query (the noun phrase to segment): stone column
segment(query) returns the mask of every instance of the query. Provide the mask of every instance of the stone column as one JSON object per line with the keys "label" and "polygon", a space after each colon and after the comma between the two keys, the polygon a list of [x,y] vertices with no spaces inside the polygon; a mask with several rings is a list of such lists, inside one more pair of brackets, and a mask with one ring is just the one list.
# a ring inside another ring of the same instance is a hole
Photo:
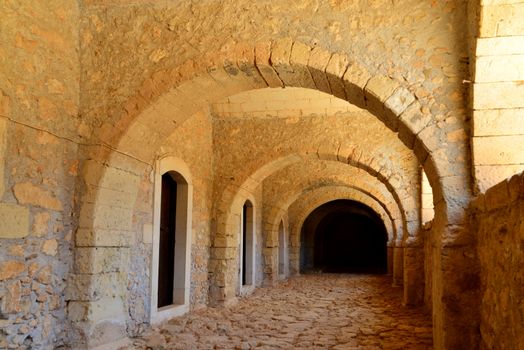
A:
{"label": "stone column", "polygon": [[126,322],[129,316],[126,304],[127,283],[130,261],[130,248],[137,233],[133,228],[133,210],[137,196],[141,174],[145,172],[145,165],[130,158],[121,158],[120,168],[107,166],[103,161],[97,161],[93,157],[83,163],[82,177],[86,188],[83,194],[78,227],[75,237],[75,253],[73,271],[69,278],[66,294],[69,317],[78,335],[74,337],[82,343],[74,345],[93,347],[127,337]]}
{"label": "stone column", "polygon": [[[416,241],[406,242],[403,253],[404,255],[403,262],[404,266],[403,270],[404,282],[403,287],[404,285],[403,303],[404,305],[416,307],[422,305],[424,300],[424,248],[422,239]],[[423,231],[418,235],[424,235]]]}
{"label": "stone column", "polygon": [[394,247],[388,243],[387,250],[387,271],[388,275],[393,275],[394,257]]}
{"label": "stone column", "polygon": [[[263,286],[272,286],[278,279],[278,246],[270,246],[263,249],[264,266],[263,268],[264,274]],[[268,245],[272,245],[272,242],[268,241]]]}
{"label": "stone column", "polygon": [[399,286],[403,285],[403,256],[404,258],[402,243],[400,242],[395,242],[395,245],[391,248],[393,248],[393,285],[395,286]]}

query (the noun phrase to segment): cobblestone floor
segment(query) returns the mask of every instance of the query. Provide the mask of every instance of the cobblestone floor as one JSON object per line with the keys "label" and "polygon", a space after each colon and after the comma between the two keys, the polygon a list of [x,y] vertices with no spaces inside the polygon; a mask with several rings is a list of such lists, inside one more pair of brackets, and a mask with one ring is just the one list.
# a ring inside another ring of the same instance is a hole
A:
{"label": "cobblestone floor", "polygon": [[420,309],[409,309],[401,306],[401,288],[393,288],[388,276],[346,275],[307,275],[293,278],[272,288],[260,288],[233,307],[217,309],[209,308],[169,321],[140,338],[135,339],[129,349],[329,349],[335,350],[350,349],[432,349],[431,318]]}

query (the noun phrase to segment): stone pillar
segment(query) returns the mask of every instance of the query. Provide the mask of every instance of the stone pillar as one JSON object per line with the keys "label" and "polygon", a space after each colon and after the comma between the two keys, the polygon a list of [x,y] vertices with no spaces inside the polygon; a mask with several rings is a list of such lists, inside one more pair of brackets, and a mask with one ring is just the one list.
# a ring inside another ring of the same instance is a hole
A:
{"label": "stone pillar", "polygon": [[68,302],[68,314],[77,334],[74,338],[80,340],[74,347],[92,347],[112,342],[127,336],[126,321],[129,317],[127,307],[127,285],[130,260],[130,249],[134,237],[137,233],[133,231],[133,210],[137,196],[141,174],[145,172],[145,165],[130,158],[122,159],[121,168],[107,166],[105,162],[92,159],[83,163],[82,177],[86,187],[82,199],[78,227],[75,237],[75,248],[73,270],[67,283],[66,298]]}
{"label": "stone pillar", "polygon": [[[263,266],[264,275],[263,286],[272,286],[278,279],[278,246],[271,246],[264,248],[263,252],[264,268]],[[270,244],[269,240],[267,244]]]}
{"label": "stone pillar", "polygon": [[231,236],[224,237],[219,234],[214,241],[214,245],[211,249],[211,257],[210,270],[212,274],[210,282],[210,304],[214,306],[232,304],[236,301],[237,283],[239,270],[238,259],[238,249],[235,245],[237,240]]}
{"label": "stone pillar", "polygon": [[434,349],[477,349],[479,340],[479,308],[480,288],[479,265],[476,249],[475,238],[472,234],[467,223],[451,225],[439,217],[445,205],[443,201],[436,206],[436,215],[433,225],[433,231],[435,235],[435,243],[433,247],[433,283],[432,287],[433,311]]}
{"label": "stone pillar", "polygon": [[404,279],[404,285],[403,304],[407,306],[412,306],[414,307],[422,305],[424,300],[424,252],[423,245],[415,243],[408,243],[404,248],[404,257],[403,261],[404,267],[403,271]]}
{"label": "stone pillar", "polygon": [[403,256],[404,258],[403,250],[404,248],[402,247],[400,242],[396,242],[394,247],[393,248],[393,285],[395,286],[399,286],[403,285]]}
{"label": "stone pillar", "polygon": [[387,248],[387,271],[388,275],[393,275],[394,254],[394,247],[390,245],[388,245]]}
{"label": "stone pillar", "polygon": [[300,246],[295,243],[297,242],[291,241],[291,246],[289,252],[289,272],[290,276],[295,276],[300,274]]}

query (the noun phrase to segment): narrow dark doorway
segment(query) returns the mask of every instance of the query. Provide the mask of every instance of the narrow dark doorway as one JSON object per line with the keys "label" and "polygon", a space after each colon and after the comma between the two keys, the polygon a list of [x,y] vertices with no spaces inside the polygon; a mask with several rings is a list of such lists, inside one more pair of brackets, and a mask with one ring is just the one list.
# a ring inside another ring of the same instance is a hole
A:
{"label": "narrow dark doorway", "polygon": [[241,285],[246,285],[247,283],[248,262],[247,259],[247,243],[248,239],[247,234],[248,204],[247,202],[243,204],[242,221],[242,278]]}
{"label": "narrow dark doorway", "polygon": [[174,280],[175,266],[175,246],[176,224],[177,183],[168,172],[162,175],[161,202],[160,227],[159,256],[158,283],[158,307],[173,305]]}
{"label": "narrow dark doorway", "polygon": [[325,204],[314,210],[304,222],[301,234],[301,272],[358,273],[387,273],[387,234],[384,224],[379,216],[370,208],[361,203],[348,200],[337,200]]}

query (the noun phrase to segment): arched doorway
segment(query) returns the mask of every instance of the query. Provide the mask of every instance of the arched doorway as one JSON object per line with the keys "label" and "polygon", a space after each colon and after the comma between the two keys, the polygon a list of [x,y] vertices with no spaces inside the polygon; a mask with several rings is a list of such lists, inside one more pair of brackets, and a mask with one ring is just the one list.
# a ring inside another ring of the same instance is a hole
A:
{"label": "arched doorway", "polygon": [[301,234],[301,260],[300,269],[302,273],[313,272],[358,273],[387,273],[387,232],[383,222],[378,214],[364,204],[349,200],[337,200],[325,204],[314,210],[303,223]]}

